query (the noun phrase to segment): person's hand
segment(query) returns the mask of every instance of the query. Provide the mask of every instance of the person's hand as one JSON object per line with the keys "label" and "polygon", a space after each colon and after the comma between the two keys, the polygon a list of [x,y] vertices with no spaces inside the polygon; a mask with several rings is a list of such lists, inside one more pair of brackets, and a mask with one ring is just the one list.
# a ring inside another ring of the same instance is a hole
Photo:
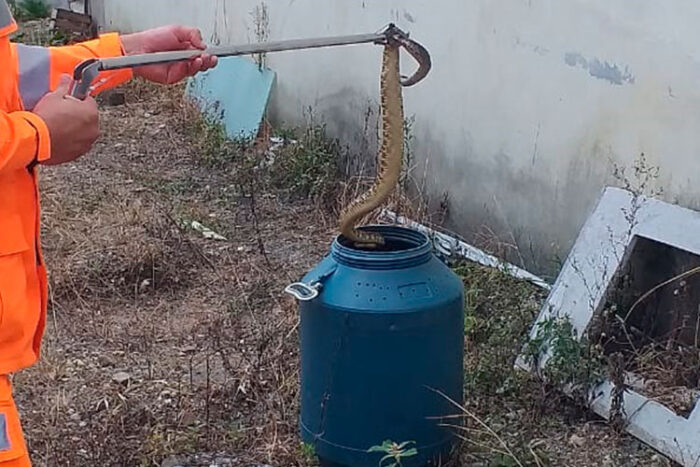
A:
{"label": "person's hand", "polygon": [[85,154],[90,150],[100,133],[98,106],[94,98],[88,96],[84,101],[69,96],[69,89],[72,78],[68,75],[63,75],[56,90],[45,95],[36,105],[32,112],[42,118],[49,130],[51,142],[51,157],[42,163],[48,165],[55,165],[72,161]]}
{"label": "person's hand", "polygon": [[[206,47],[202,39],[201,32],[195,28],[172,25],[148,30],[138,33],[121,36],[122,45],[127,55],[180,50],[204,50]],[[173,84],[187,77],[192,76],[199,72],[205,71],[216,66],[218,58],[207,54],[203,54],[188,61],[134,68],[134,74],[154,82],[162,84]]]}

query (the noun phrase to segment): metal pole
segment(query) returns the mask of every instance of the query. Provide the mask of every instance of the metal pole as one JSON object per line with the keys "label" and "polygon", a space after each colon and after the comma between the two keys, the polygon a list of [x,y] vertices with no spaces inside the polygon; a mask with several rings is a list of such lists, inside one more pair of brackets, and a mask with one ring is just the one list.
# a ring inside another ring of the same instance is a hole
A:
{"label": "metal pole", "polygon": [[377,42],[387,39],[385,33],[375,33],[310,39],[304,39],[258,43],[244,45],[209,47],[205,50],[193,50],[170,52],[162,52],[101,59],[99,69],[105,71],[182,61],[198,56],[204,53],[220,57],[249,55],[253,54],[317,48]]}

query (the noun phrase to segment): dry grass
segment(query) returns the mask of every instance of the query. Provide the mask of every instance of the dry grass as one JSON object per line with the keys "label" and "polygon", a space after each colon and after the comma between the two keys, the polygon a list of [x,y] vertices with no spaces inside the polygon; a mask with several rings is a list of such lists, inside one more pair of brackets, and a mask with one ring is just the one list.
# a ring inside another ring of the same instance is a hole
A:
{"label": "dry grass", "polygon": [[[130,88],[126,106],[103,109],[104,136],[89,157],[63,168],[42,170],[45,255],[51,271],[51,302],[49,327],[42,363],[16,377],[17,392],[36,465],[158,465],[170,454],[225,451],[236,453],[237,463],[265,462],[298,465],[299,442],[296,436],[296,316],[293,303],[280,293],[284,286],[318,260],[332,234],[307,206],[281,205],[274,196],[259,194],[253,223],[250,196],[236,187],[235,164],[215,170],[198,160],[198,141],[184,135],[187,113],[180,100],[137,84]],[[226,236],[228,241],[207,240],[187,225],[194,219]],[[113,376],[126,372],[125,381]]]}

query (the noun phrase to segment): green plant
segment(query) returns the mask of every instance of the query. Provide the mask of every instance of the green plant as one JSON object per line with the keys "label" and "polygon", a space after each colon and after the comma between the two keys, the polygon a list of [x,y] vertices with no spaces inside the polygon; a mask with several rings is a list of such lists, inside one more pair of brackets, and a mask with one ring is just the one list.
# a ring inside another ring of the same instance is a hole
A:
{"label": "green plant", "polygon": [[188,129],[192,138],[199,142],[200,149],[199,153],[202,160],[206,165],[219,168],[236,161],[245,150],[249,146],[250,142],[244,139],[233,140],[228,137],[225,126],[222,121],[218,113],[215,111],[198,112],[200,111],[193,112],[194,116],[189,122]]}
{"label": "green plant", "polygon": [[308,464],[316,464],[317,460],[316,452],[314,445],[308,443],[302,442],[300,445],[300,457]]}
{"label": "green plant", "polygon": [[272,177],[276,186],[289,191],[293,197],[304,198],[319,198],[329,193],[339,176],[338,161],[341,151],[341,147],[338,141],[328,137],[325,125],[315,123],[312,119],[295,139],[296,143],[285,144],[278,155]]}
{"label": "green plant", "polygon": [[[261,4],[255,7],[253,14],[255,29],[255,35],[258,42],[265,42],[269,40],[270,28],[270,22],[268,10],[265,2],[261,2]],[[264,53],[254,54],[254,61],[258,64],[259,70],[263,70],[266,54]]]}
{"label": "green plant", "polygon": [[[381,445],[371,447],[368,452],[384,453],[385,455],[380,459],[379,464],[380,467],[400,467],[402,464],[402,459],[414,456],[418,454],[418,450],[415,448],[409,448],[410,445],[415,444],[415,442],[409,441],[398,443],[386,439]],[[392,462],[387,464],[387,461]]]}
{"label": "green plant", "polygon": [[14,1],[11,5],[12,11],[16,19],[21,20],[31,20],[45,18],[50,16],[52,8],[48,3],[43,0],[22,0],[18,2]]}
{"label": "green plant", "polygon": [[590,345],[585,335],[577,339],[577,334],[568,316],[550,318],[538,323],[534,337],[527,342],[525,353],[525,357],[529,364],[538,367],[542,358],[547,355],[542,374],[547,383],[560,387],[568,387],[579,402],[587,401],[588,393],[592,386],[603,380],[605,363],[602,351],[598,346]]}
{"label": "green plant", "polygon": [[514,369],[513,364],[518,355],[518,350],[527,342],[527,332],[538,310],[537,289],[529,283],[512,278],[498,269],[485,268],[470,262],[460,262],[453,266],[455,273],[462,277],[465,284],[465,310],[466,362],[465,381],[467,392],[487,395],[494,394],[501,394],[517,390],[520,376]]}
{"label": "green plant", "polygon": [[414,158],[413,148],[414,138],[413,127],[415,123],[415,116],[412,116],[404,120],[404,148],[403,161],[399,183],[399,185],[405,193],[409,188],[408,186],[411,174],[413,170]]}

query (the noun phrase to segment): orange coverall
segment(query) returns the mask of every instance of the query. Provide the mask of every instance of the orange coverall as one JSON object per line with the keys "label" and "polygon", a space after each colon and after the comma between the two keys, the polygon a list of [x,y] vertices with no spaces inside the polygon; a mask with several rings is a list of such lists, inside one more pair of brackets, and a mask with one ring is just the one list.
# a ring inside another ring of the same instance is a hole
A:
{"label": "orange coverall", "polygon": [[[51,156],[50,135],[46,125],[32,110],[41,97],[57,87],[61,74],[70,73],[79,62],[88,58],[124,55],[118,34],[104,34],[99,39],[72,46],[48,48],[27,46],[10,43],[10,35],[18,29],[5,0],[0,0],[0,308],[0,467],[31,466],[16,406],[13,400],[9,375],[35,363],[39,356],[40,344],[45,327],[47,300],[47,281],[39,237],[39,201],[37,171],[34,162],[48,160]],[[132,71],[103,72],[94,93],[119,85],[130,79]]]}

